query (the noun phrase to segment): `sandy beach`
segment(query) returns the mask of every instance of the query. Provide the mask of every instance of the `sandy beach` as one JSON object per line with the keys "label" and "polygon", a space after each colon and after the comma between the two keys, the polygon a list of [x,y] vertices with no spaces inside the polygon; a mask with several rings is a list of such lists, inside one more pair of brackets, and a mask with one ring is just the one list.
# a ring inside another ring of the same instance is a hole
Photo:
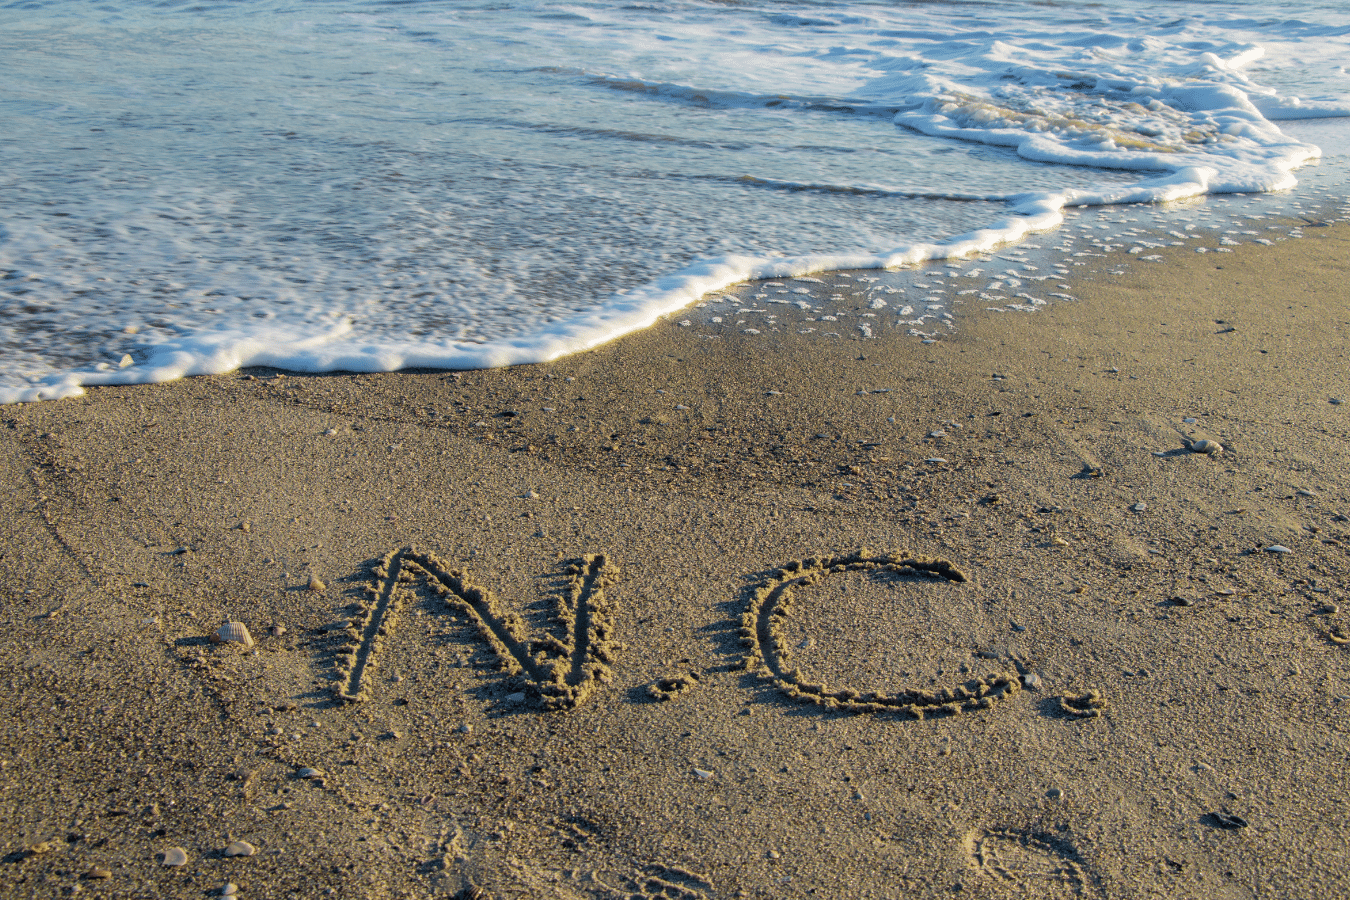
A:
{"label": "sandy beach", "polygon": [[[1338,224],[1277,245],[1206,254],[1173,247],[1157,263],[1094,258],[1070,284],[1074,298],[1032,314],[972,313],[941,341],[666,321],[595,351],[544,365],[485,371],[306,376],[254,370],[0,409],[0,594],[6,639],[0,643],[0,894],[6,897],[204,897],[235,884],[238,897],[747,898],[1304,898],[1350,896],[1350,595],[1350,228]],[[254,645],[208,640],[227,621],[244,624]]]}

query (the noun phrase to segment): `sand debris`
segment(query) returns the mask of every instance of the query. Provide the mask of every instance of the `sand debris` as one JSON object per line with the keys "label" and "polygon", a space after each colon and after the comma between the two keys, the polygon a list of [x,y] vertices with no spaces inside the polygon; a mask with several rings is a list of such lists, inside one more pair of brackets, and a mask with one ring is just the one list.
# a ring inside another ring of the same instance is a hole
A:
{"label": "sand debris", "polygon": [[668,701],[691,689],[698,684],[698,677],[695,673],[689,672],[672,676],[660,678],[648,686],[647,691],[648,695],[654,699],[661,702]]}

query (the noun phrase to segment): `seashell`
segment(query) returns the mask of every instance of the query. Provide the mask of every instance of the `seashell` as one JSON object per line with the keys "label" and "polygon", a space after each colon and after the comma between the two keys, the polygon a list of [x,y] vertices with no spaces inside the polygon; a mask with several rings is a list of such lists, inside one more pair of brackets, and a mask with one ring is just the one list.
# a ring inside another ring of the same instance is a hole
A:
{"label": "seashell", "polygon": [[223,855],[227,857],[247,857],[256,854],[257,848],[249,842],[243,841],[232,841],[223,851]]}
{"label": "seashell", "polygon": [[163,852],[162,857],[162,863],[164,866],[177,867],[185,865],[188,861],[187,853],[183,848],[173,847]]}
{"label": "seashell", "polygon": [[1278,554],[1287,554],[1293,551],[1289,548],[1279,544],[1275,544],[1265,548],[1266,552]]}
{"label": "seashell", "polygon": [[233,897],[237,895],[239,890],[237,885],[231,882],[226,882],[220,889],[220,895],[223,897]]}
{"label": "seashell", "polygon": [[302,779],[322,779],[325,774],[322,770],[310,767],[305,767],[297,771],[296,776]]}
{"label": "seashell", "polygon": [[1207,439],[1193,442],[1190,446],[1192,452],[1210,455],[1217,455],[1222,453],[1224,449],[1222,445],[1215,441]]}
{"label": "seashell", "polygon": [[246,649],[254,647],[254,642],[248,630],[244,624],[237,622],[225,622],[210,638],[212,643],[239,643]]}
{"label": "seashell", "polygon": [[112,877],[111,869],[95,866],[86,873],[85,878],[91,880],[105,880]]}
{"label": "seashell", "polygon": [[315,574],[311,572],[306,589],[316,592],[321,592],[326,591],[326,584]]}

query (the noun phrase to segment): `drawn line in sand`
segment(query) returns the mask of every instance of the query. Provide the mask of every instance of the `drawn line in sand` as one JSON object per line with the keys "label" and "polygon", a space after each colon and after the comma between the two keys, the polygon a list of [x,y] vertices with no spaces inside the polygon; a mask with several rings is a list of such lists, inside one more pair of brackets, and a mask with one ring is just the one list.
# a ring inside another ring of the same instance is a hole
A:
{"label": "drawn line in sand", "polygon": [[747,649],[742,665],[745,670],[756,673],[796,699],[828,708],[860,713],[903,713],[917,719],[991,707],[995,701],[1015,695],[1022,686],[1014,675],[988,676],[970,681],[962,686],[937,691],[905,690],[893,695],[847,689],[830,690],[825,684],[808,682],[799,669],[790,668],[790,652],[779,624],[790,614],[793,587],[813,585],[829,576],[849,572],[885,571],[912,577],[961,583],[967,580],[964,574],[948,560],[915,558],[889,553],[874,555],[863,549],[853,554],[829,558],[810,558],[789,563],[775,571],[752,592],[750,604],[740,621],[740,636]]}
{"label": "drawn line in sand", "polygon": [[1021,828],[979,829],[966,836],[965,845],[972,864],[985,876],[1018,887],[1018,895],[1049,899],[1099,895],[1092,877],[1086,872],[1077,849],[1072,843],[1049,833]]}
{"label": "drawn line in sand", "polygon": [[1096,718],[1102,716],[1107,705],[1106,701],[1096,690],[1090,690],[1080,695],[1066,695],[1060,698],[1059,703],[1060,711],[1069,716],[1081,718]]}
{"label": "drawn line in sand", "polygon": [[336,691],[338,698],[354,702],[369,698],[368,676],[375,666],[383,641],[393,632],[406,586],[422,580],[451,607],[473,618],[480,636],[496,654],[498,666],[512,676],[525,678],[547,709],[570,708],[582,703],[600,682],[610,679],[609,664],[618,647],[611,639],[612,623],[603,589],[618,579],[618,567],[601,554],[587,556],[567,566],[568,591],[554,598],[554,615],[567,639],[548,634],[534,639],[526,638],[524,621],[516,614],[502,612],[496,599],[487,590],[470,583],[463,572],[452,568],[431,554],[408,548],[391,552],[375,567],[364,605],[364,623],[350,630],[351,643]]}

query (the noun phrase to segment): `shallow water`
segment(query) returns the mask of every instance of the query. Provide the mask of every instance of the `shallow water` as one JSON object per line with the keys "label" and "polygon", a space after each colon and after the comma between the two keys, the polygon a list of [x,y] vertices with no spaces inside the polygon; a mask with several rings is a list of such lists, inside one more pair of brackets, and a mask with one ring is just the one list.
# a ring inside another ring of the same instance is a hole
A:
{"label": "shallow water", "polygon": [[[0,401],[72,395],[86,383],[155,381],[261,363],[306,370],[484,366],[549,359],[608,340],[747,278],[912,262],[994,247],[1059,224],[1063,206],[1194,197],[1207,191],[1262,191],[1275,208],[1345,198],[1345,158],[1317,152],[1348,146],[1345,113],[1348,16],[1333,4],[1279,8],[1253,3],[1130,4],[1124,12],[1090,5],[813,3],[477,4],[340,2],[153,5],[119,0],[112,3],[11,4],[0,8],[4,204],[0,209]],[[1175,205],[1140,213],[1165,232]]]}

